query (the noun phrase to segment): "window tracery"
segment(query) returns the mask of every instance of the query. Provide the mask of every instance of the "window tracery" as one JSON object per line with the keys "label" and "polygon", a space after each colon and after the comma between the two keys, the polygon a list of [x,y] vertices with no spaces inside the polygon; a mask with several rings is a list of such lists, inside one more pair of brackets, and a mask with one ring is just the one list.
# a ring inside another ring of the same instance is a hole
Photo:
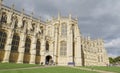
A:
{"label": "window tracery", "polygon": [[12,45],[11,50],[13,52],[18,52],[18,50],[20,38],[17,34],[14,34],[12,41]]}
{"label": "window tracery", "polygon": [[28,36],[26,39],[25,46],[25,53],[30,53],[31,40]]}
{"label": "window tracery", "polygon": [[3,50],[5,47],[7,36],[7,35],[4,31],[0,31],[0,50]]}
{"label": "window tracery", "polygon": [[63,40],[60,44],[60,56],[66,56],[67,54],[67,43],[64,41]]}
{"label": "window tracery", "polygon": [[36,55],[39,56],[40,54],[40,46],[41,44],[39,40],[37,40],[36,49]]}
{"label": "window tracery", "polygon": [[67,24],[63,23],[61,26],[61,35],[63,36],[67,36]]}

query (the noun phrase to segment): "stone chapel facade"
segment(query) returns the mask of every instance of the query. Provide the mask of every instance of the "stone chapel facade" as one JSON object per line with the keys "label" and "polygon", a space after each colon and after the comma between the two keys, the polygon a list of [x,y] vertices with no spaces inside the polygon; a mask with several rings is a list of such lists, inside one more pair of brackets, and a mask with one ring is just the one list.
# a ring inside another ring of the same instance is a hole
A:
{"label": "stone chapel facade", "polygon": [[20,12],[20,11],[15,10],[14,7],[9,7],[2,5],[2,0],[0,0],[0,62],[24,63],[35,64],[48,64],[53,63],[57,65],[69,65],[73,64],[76,66],[89,66],[93,65],[98,66],[104,66],[108,64],[109,64],[108,57],[106,51],[104,47],[104,43],[102,39],[92,40],[88,37],[86,38],[81,36],[80,30],[78,26],[78,20],[74,18],[70,15],[67,17],[60,16],[59,13],[57,18],[53,18],[52,20],[48,21],[45,22],[35,18],[31,15],[31,16],[24,13],[24,10]]}

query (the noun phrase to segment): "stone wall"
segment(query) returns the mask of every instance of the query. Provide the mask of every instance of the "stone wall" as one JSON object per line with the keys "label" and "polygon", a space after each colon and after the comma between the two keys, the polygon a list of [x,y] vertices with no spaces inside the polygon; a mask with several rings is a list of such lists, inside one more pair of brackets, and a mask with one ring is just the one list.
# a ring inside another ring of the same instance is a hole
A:
{"label": "stone wall", "polygon": [[[78,66],[86,66],[95,65],[104,66],[109,63],[108,60],[108,58],[104,47],[104,43],[103,40],[100,39],[96,40],[92,40],[89,38],[85,38],[81,37],[81,35],[80,30],[78,26],[78,22],[77,18],[72,18],[71,14],[70,13],[68,17],[64,17],[59,14],[57,18],[52,18],[51,20],[45,21],[45,22],[39,19],[34,18],[33,15],[34,14],[28,15],[24,13],[24,8],[21,12],[14,9],[14,6],[10,7],[12,8],[3,5],[2,6],[0,1],[1,8],[0,9],[0,35],[1,33],[0,40],[0,61],[3,62],[25,63],[34,64],[52,64],[49,62],[53,62],[54,64],[61,65],[68,65],[70,64]],[[5,40],[5,42],[2,42],[2,40]],[[5,36],[6,34],[6,38]],[[1,45],[2,43],[2,47]]]}

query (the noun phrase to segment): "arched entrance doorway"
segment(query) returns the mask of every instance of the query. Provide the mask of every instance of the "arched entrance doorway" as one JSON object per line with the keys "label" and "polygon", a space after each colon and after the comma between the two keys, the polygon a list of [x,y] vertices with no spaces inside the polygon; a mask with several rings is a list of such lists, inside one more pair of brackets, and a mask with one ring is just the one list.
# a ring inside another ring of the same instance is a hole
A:
{"label": "arched entrance doorway", "polygon": [[53,64],[53,61],[51,56],[49,54],[47,57],[46,55],[45,63],[46,65],[50,65]]}

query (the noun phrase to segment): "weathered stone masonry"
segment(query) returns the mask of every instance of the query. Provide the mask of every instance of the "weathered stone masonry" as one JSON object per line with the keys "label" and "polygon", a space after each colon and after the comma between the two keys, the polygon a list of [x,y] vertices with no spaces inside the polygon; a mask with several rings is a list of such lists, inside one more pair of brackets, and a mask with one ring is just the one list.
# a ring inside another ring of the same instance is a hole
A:
{"label": "weathered stone masonry", "polygon": [[29,16],[24,13],[24,8],[21,12],[14,9],[14,6],[10,7],[9,7],[2,5],[2,1],[0,0],[0,62],[24,63],[35,64],[51,64],[53,63],[59,65],[69,65],[74,64],[77,66],[89,66],[93,65],[98,66],[104,66],[109,64],[109,63],[106,51],[104,47],[104,43],[102,39],[92,40],[88,37],[87,38],[83,37],[82,36],[80,30],[78,26],[78,22],[77,18],[72,18],[71,14],[70,16],[70,13],[68,17],[64,17],[59,14],[57,18],[53,18],[52,20],[44,22],[44,21],[34,18],[33,15]]}

